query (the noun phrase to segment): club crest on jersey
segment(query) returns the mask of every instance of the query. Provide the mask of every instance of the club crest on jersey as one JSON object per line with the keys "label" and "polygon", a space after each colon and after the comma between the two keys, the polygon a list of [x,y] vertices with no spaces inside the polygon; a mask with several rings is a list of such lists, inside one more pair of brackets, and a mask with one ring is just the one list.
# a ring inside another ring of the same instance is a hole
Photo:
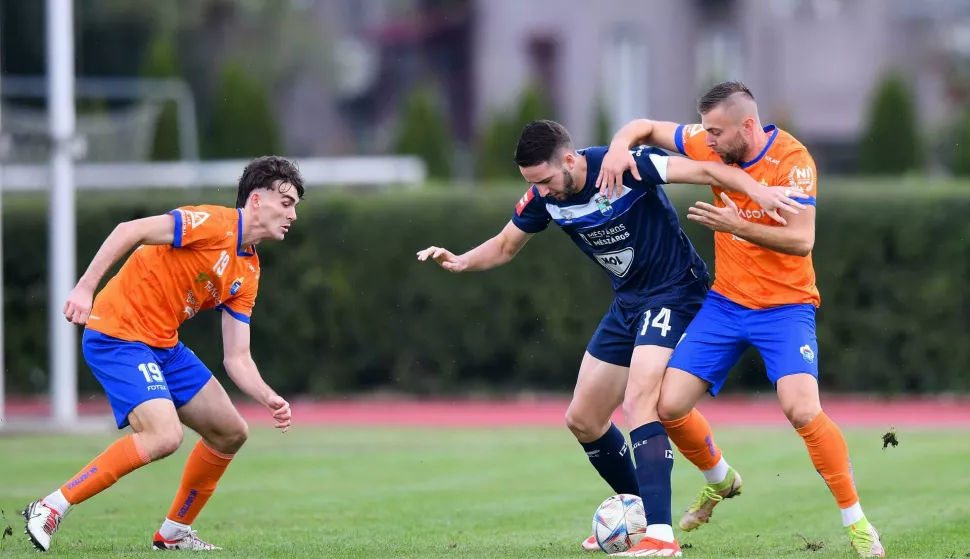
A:
{"label": "club crest on jersey", "polygon": [[609,200],[605,197],[597,193],[595,200],[596,205],[600,212],[604,215],[609,215],[613,213],[613,209]]}
{"label": "club crest on jersey", "polygon": [[815,175],[812,168],[807,165],[803,167],[793,167],[790,171],[788,176],[789,184],[792,187],[802,192],[810,192],[813,190],[815,181]]}
{"label": "club crest on jersey", "polygon": [[243,282],[244,277],[237,277],[231,285],[229,291],[231,296],[235,296],[238,291],[241,287]]}
{"label": "club crest on jersey", "polygon": [[813,351],[810,346],[806,344],[800,348],[800,352],[804,360],[808,363],[813,363],[815,359],[815,355]]}

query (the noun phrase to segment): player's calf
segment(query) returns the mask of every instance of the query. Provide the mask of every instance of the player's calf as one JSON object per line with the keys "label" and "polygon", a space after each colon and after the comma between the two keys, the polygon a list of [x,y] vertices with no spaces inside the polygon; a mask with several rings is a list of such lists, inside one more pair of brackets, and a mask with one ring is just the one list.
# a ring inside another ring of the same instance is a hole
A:
{"label": "player's calf", "polygon": [[[565,415],[565,424],[577,439],[591,464],[615,494],[639,494],[639,488],[630,449],[623,434],[611,421],[611,417],[622,401],[628,374],[627,367],[612,363],[623,361],[624,357],[614,355],[606,356],[611,362],[595,357],[587,351],[581,365],[573,397]],[[601,550],[595,538],[587,538],[582,545],[583,549],[590,551]],[[603,320],[611,320],[612,316],[609,312]],[[595,338],[591,346],[598,347]]]}
{"label": "player's calf", "polygon": [[673,466],[673,452],[667,435],[657,413],[657,405],[662,377],[673,349],[652,345],[643,345],[636,348],[631,361],[630,374],[625,399],[623,403],[628,422],[633,428],[630,433],[631,446],[634,455],[640,496],[643,501],[648,523],[645,539],[674,543],[671,515],[671,473]]}
{"label": "player's calf", "polygon": [[62,519],[68,512],[72,505],[80,503],[98,494],[114,484],[118,479],[147,464],[151,461],[149,454],[143,445],[139,434],[132,434],[116,441],[63,485],[43,499],[33,502],[24,509],[23,514],[26,522],[25,531],[33,545],[41,551],[49,550],[53,535],[57,530]]}
{"label": "player's calf", "polygon": [[741,477],[726,461],[715,442],[710,426],[699,411],[693,409],[687,415],[676,419],[663,422],[668,434],[681,453],[702,472],[707,483],[699,495],[686,510],[679,524],[680,528],[685,531],[691,531],[710,521],[714,506],[741,493]]}

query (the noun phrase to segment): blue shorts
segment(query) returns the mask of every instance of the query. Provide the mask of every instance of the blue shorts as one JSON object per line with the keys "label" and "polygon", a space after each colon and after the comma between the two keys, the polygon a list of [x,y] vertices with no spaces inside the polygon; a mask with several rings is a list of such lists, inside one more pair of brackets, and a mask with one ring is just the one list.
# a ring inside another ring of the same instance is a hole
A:
{"label": "blue shorts", "polygon": [[685,371],[712,384],[709,391],[713,397],[721,390],[731,369],[749,346],[755,346],[765,362],[768,377],[774,386],[781,377],[804,373],[818,377],[818,354],[815,317],[817,308],[810,304],[794,304],[759,310],[746,308],[712,291],[700,311],[687,329],[685,336],[675,350],[668,366]]}
{"label": "blue shorts", "polygon": [[128,416],[134,408],[148,400],[162,398],[171,400],[178,409],[191,400],[205,385],[213,375],[192,351],[180,342],[172,348],[154,348],[140,342],[125,341],[85,328],[82,340],[82,352],[87,364],[104,389],[114,414],[119,430],[129,425]]}
{"label": "blue shorts", "polygon": [[667,295],[646,300],[639,306],[632,308],[625,306],[614,300],[598,327],[587,347],[587,351],[594,357],[604,362],[629,368],[635,347],[646,345],[674,348],[702,306],[708,291],[706,283],[697,282],[676,291],[676,296]]}

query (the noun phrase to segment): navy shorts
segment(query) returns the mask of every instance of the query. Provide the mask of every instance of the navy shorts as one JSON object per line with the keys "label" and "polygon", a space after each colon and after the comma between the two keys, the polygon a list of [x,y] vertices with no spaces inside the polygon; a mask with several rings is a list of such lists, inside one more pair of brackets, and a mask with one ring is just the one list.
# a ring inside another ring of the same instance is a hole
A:
{"label": "navy shorts", "polygon": [[713,397],[721,390],[731,369],[749,346],[755,346],[765,362],[768,377],[774,386],[783,376],[806,373],[818,378],[818,352],[816,332],[816,307],[811,304],[793,304],[764,309],[748,309],[715,292],[711,292],[700,311],[687,329],[683,339],[674,351],[668,366],[685,371],[710,383],[709,391]]}
{"label": "navy shorts", "polygon": [[675,348],[689,325],[701,308],[708,292],[707,283],[699,281],[678,290],[678,297],[665,296],[661,298],[646,299],[640,306],[633,308],[627,307],[614,300],[598,327],[587,347],[587,353],[604,362],[629,368],[635,347],[646,345]]}
{"label": "navy shorts", "polygon": [[181,342],[171,348],[154,348],[143,343],[122,340],[85,328],[82,340],[82,352],[87,364],[104,389],[119,429],[128,426],[128,416],[134,408],[148,400],[163,398],[172,401],[177,409],[191,400],[205,385],[213,375],[197,356]]}

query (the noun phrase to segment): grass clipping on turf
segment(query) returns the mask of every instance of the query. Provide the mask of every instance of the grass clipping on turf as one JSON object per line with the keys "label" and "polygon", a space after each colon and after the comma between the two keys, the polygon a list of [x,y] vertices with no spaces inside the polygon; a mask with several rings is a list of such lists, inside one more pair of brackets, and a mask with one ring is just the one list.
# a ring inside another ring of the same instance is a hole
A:
{"label": "grass clipping on turf", "polygon": [[13,530],[12,528],[6,519],[4,510],[0,509],[0,518],[5,526],[0,537],[0,554],[3,550],[3,545],[6,537],[13,536]]}
{"label": "grass clipping on turf", "polygon": [[808,539],[804,536],[800,534],[795,535],[800,538],[805,542],[805,546],[804,550],[809,551],[821,551],[824,547],[824,541],[812,541]]}
{"label": "grass clipping on turf", "polygon": [[890,430],[882,436],[883,445],[882,448],[884,450],[891,444],[894,448],[898,446],[898,439],[895,431],[893,427],[890,427]]}

